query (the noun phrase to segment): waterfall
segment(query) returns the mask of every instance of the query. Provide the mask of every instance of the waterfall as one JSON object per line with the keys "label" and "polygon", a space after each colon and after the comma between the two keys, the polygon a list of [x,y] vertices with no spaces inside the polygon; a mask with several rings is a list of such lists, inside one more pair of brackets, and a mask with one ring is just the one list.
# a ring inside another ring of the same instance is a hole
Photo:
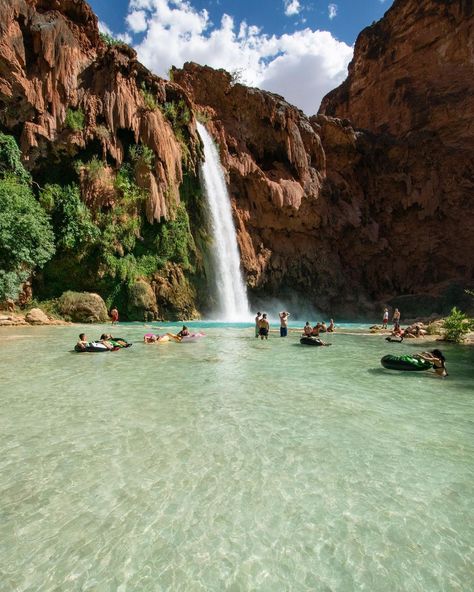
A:
{"label": "waterfall", "polygon": [[205,161],[202,165],[201,172],[204,183],[205,195],[209,206],[213,239],[212,253],[218,303],[217,317],[221,320],[230,321],[249,321],[249,310],[246,289],[241,273],[239,249],[237,244],[235,227],[233,222],[231,205],[218,152],[212,138],[203,125],[197,122],[197,129],[203,143]]}

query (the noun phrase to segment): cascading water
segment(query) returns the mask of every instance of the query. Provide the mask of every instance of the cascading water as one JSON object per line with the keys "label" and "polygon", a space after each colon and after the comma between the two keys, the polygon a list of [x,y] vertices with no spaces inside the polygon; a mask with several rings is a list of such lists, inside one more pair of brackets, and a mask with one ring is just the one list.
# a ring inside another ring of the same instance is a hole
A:
{"label": "cascading water", "polygon": [[203,143],[205,160],[202,166],[201,170],[205,193],[210,209],[213,240],[212,252],[216,282],[218,305],[217,315],[220,320],[231,321],[247,321],[249,317],[249,309],[245,285],[241,274],[239,249],[237,244],[235,227],[233,222],[231,205],[218,153],[211,136],[202,124],[197,123],[197,129]]}

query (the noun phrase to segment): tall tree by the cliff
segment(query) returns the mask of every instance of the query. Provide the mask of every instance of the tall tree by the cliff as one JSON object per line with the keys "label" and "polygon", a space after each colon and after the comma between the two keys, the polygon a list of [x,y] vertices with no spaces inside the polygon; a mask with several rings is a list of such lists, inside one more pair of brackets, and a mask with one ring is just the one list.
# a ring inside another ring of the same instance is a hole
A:
{"label": "tall tree by the cliff", "polygon": [[21,286],[31,275],[35,268],[43,266],[54,254],[54,236],[49,218],[35,198],[30,187],[31,177],[22,165],[20,151],[13,137],[0,134],[0,210],[1,214],[0,219],[0,299],[12,298],[16,299],[21,290]]}

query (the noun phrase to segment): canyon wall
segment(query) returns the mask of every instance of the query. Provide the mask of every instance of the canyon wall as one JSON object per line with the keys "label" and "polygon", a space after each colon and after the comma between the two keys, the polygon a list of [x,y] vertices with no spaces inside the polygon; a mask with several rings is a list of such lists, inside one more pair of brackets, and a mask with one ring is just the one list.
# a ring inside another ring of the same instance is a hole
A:
{"label": "canyon wall", "polygon": [[[146,276],[155,291],[157,302],[164,307],[164,313],[194,315],[197,295],[189,280],[199,273],[199,258],[193,245],[189,251],[173,258],[173,248],[165,245],[174,229],[184,224],[183,233],[189,233],[187,205],[182,204],[183,188],[198,184],[197,169],[200,147],[187,96],[177,85],[153,75],[137,61],[135,51],[127,45],[99,34],[97,18],[83,0],[0,0],[0,131],[14,136],[21,149],[23,161],[33,177],[33,188],[40,199],[57,197],[50,207],[57,240],[55,257],[34,280],[36,295],[55,298],[65,289],[101,291],[111,304],[118,301],[125,315],[134,291],[133,283]],[[83,234],[96,235],[94,240],[79,239],[65,247],[61,237],[66,215],[74,207],[89,223]],[[87,209],[81,213],[70,197],[76,190]],[[180,260],[194,257],[195,261],[183,267]],[[157,314],[157,304],[151,303],[147,312]],[[55,183],[54,191],[46,188]],[[195,241],[189,234],[189,245]]]}
{"label": "canyon wall", "polygon": [[295,289],[317,307],[338,313],[359,314],[387,302],[402,305],[409,314],[445,310],[456,300],[468,305],[462,286],[472,284],[474,263],[473,145],[474,87],[470,78],[474,63],[472,3],[405,0],[397,1],[382,20],[360,33],[347,80],[323,100],[319,115],[309,118],[276,95],[234,84],[229,74],[190,64],[174,74],[174,80],[184,87],[196,104],[195,108],[208,116],[228,174],[245,269],[255,293],[286,294]]}
{"label": "canyon wall", "polygon": [[[462,301],[463,286],[472,283],[474,262],[473,86],[469,77],[473,65],[472,2],[397,0],[382,20],[360,33],[347,80],[324,99],[319,114],[308,117],[280,96],[237,84],[229,73],[190,63],[172,72],[172,83],[153,75],[138,62],[133,48],[99,36],[96,17],[82,0],[0,0],[0,131],[16,138],[39,200],[50,210],[57,238],[57,254],[33,281],[37,295],[55,298],[64,289],[99,291],[109,303],[139,315],[193,316],[208,302],[205,260],[209,239],[198,173],[202,150],[195,128],[195,116],[207,126],[218,144],[229,187],[243,266],[252,299],[257,302],[273,298],[329,313],[352,317],[372,314],[385,303],[400,304],[406,314],[443,312],[454,302]],[[67,220],[59,207],[67,197],[70,206],[76,191],[86,211],[74,206],[89,222],[83,234],[96,238],[69,243],[61,238]]]}

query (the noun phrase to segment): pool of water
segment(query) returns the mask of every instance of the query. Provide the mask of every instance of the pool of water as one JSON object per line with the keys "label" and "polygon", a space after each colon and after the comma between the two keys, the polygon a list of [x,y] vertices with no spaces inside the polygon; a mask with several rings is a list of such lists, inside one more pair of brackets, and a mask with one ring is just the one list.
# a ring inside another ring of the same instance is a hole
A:
{"label": "pool of water", "polygon": [[[430,373],[399,373],[381,368],[379,360],[384,353],[415,352],[423,343],[386,344],[382,336],[332,334],[330,348],[300,347],[296,332],[281,340],[276,334],[263,342],[253,337],[253,326],[205,325],[206,338],[194,343],[145,345],[139,342],[150,326],[121,324],[115,332],[136,343],[130,349],[104,354],[77,354],[70,352],[82,327],[9,328],[0,330],[0,585],[2,592],[41,591],[232,591],[468,591],[474,580],[474,347],[444,346],[450,376],[443,380]],[[90,339],[98,336],[105,327],[84,327]],[[179,329],[178,325],[154,326],[159,331]]]}

